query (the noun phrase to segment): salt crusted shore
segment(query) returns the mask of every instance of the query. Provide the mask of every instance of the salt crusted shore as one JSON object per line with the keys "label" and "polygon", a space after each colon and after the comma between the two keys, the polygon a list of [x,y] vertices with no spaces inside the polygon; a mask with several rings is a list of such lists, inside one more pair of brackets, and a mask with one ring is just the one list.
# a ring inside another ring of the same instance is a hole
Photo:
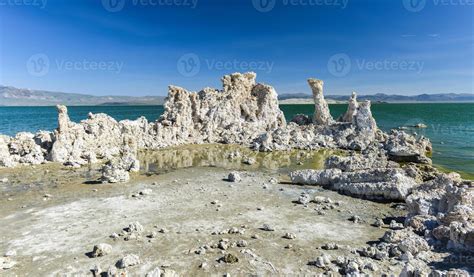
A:
{"label": "salt crusted shore", "polygon": [[[378,220],[370,224],[390,229],[375,243],[353,251],[358,257],[331,257],[324,254],[307,262],[321,273],[350,275],[365,274],[391,274],[390,269],[381,264],[396,263],[399,267],[397,274],[404,276],[469,276],[468,269],[441,269],[434,266],[437,252],[451,253],[456,257],[466,257],[474,260],[474,195],[472,182],[464,180],[456,173],[444,174],[435,169],[427,156],[433,150],[428,138],[412,136],[396,129],[387,134],[379,129],[371,112],[370,102],[358,102],[355,92],[350,98],[347,112],[336,119],[332,117],[323,93],[323,81],[309,78],[308,83],[314,96],[315,112],[313,116],[297,115],[291,122],[287,122],[278,106],[277,94],[271,86],[256,83],[256,73],[234,74],[222,77],[223,90],[206,88],[196,93],[174,86],[170,86],[164,114],[154,123],[144,119],[117,121],[104,114],[89,114],[88,119],[75,123],[70,120],[65,106],[58,106],[58,128],[54,132],[20,133],[14,137],[0,136],[0,167],[10,168],[48,163],[59,163],[78,170],[83,166],[100,165],[100,182],[107,183],[132,182],[140,169],[139,152],[145,150],[156,150],[174,146],[194,144],[236,144],[261,152],[331,149],[343,151],[344,155],[333,155],[326,159],[323,169],[296,170],[288,174],[292,184],[319,187],[369,201],[388,201],[406,203],[406,214],[402,223]],[[94,272],[113,276],[133,269],[139,263],[140,257],[129,255],[104,272]],[[299,196],[294,202],[305,207],[313,204],[335,208],[331,200],[306,193]],[[93,248],[92,256],[103,256],[112,250],[107,243]],[[135,224],[128,227],[126,236],[140,237],[144,228]],[[14,257],[2,257],[0,261],[0,270],[12,268]],[[236,257],[218,246],[224,253],[223,263],[236,263]],[[227,181],[241,181],[240,173],[231,173]],[[378,270],[367,266],[367,259],[379,265]],[[282,236],[292,240],[296,237],[290,232]],[[166,274],[161,268],[153,276]],[[351,220],[356,223],[361,219],[354,215]],[[234,158],[240,154],[232,152],[228,158]],[[252,159],[246,159],[247,164],[255,163]]]}

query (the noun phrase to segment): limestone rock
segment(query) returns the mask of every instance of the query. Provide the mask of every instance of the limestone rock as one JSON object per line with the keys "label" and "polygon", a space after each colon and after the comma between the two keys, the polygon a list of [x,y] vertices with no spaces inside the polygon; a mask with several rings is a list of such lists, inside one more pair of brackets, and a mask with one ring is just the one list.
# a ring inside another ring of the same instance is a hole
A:
{"label": "limestone rock", "polygon": [[279,108],[276,91],[270,86],[256,83],[256,74],[251,72],[227,75],[222,78],[222,90],[206,88],[198,92],[189,92],[177,86],[170,86],[164,112],[158,121],[150,123],[143,117],[133,120],[124,120],[119,122],[105,114],[89,114],[87,119],[77,123],[71,122],[66,106],[57,105],[58,115],[58,128],[53,132],[40,132],[35,135],[29,134],[19,134],[14,138],[2,136],[0,140],[0,166],[12,167],[18,163],[35,164],[50,161],[64,163],[70,166],[77,167],[102,160],[123,159],[115,166],[110,166],[103,171],[112,171],[103,178],[107,181],[107,175],[118,175],[114,180],[122,181],[127,179],[127,172],[136,172],[140,168],[136,157],[139,149],[156,149],[181,144],[232,143],[250,146],[255,150],[264,151],[299,149],[337,148],[363,150],[374,144],[382,146],[395,160],[401,157],[417,155],[416,161],[427,161],[423,153],[431,147],[428,140],[421,138],[416,140],[404,133],[385,134],[378,130],[370,110],[370,102],[357,104],[355,93],[351,99],[349,108],[344,117],[344,122],[334,122],[323,94],[323,82],[315,79],[308,80],[314,96],[316,109],[313,124],[305,117],[287,125],[283,113]]}
{"label": "limestone rock", "polygon": [[323,255],[318,257],[313,261],[311,261],[307,264],[321,268],[325,268],[329,266],[331,263],[331,257],[327,255]]}
{"label": "limestone rock", "polygon": [[427,153],[432,151],[432,147],[430,141],[426,138],[422,137],[416,138],[404,132],[393,130],[388,136],[388,140],[384,144],[385,150],[389,151],[388,152],[389,159],[399,162],[406,162],[425,163],[430,164],[431,160],[425,156]]}
{"label": "limestone rock", "polygon": [[293,183],[308,185],[321,185],[333,190],[340,191],[351,195],[373,199],[381,199],[404,200],[411,190],[416,184],[414,180],[406,176],[402,170],[390,169],[376,169],[351,172],[343,172],[338,169],[316,170],[306,170],[294,171],[290,173],[290,177]]}
{"label": "limestone rock", "polygon": [[132,222],[134,223],[130,223],[128,227],[124,228],[125,231],[129,233],[135,233],[140,234],[144,231],[144,227],[138,222]]}
{"label": "limestone rock", "polygon": [[95,245],[91,253],[92,257],[99,257],[107,255],[111,253],[112,251],[112,246],[108,244],[104,243],[100,243],[102,244]]}
{"label": "limestone rock", "polygon": [[307,125],[311,124],[312,122],[311,118],[304,114],[298,114],[294,116],[291,121],[292,122],[300,126]]}
{"label": "limestone rock", "polygon": [[328,169],[326,170],[302,170],[294,171],[290,173],[290,178],[292,182],[296,184],[311,185],[318,185],[325,186],[330,185],[335,182],[342,175],[342,171],[338,169]]}
{"label": "limestone rock", "polygon": [[134,254],[129,254],[125,256],[117,262],[117,267],[122,269],[137,265],[141,263],[141,262],[138,256]]}
{"label": "limestone rock", "polygon": [[325,168],[330,169],[339,169],[345,172],[373,169],[374,168],[385,168],[389,167],[391,168],[398,167],[398,164],[388,161],[385,153],[381,152],[377,148],[377,150],[368,151],[364,151],[361,153],[352,152],[347,156],[338,156],[334,155],[329,157],[325,162]]}
{"label": "limestone rock", "polygon": [[413,255],[415,255],[422,251],[428,251],[429,249],[428,243],[422,238],[415,235],[413,235],[401,241],[398,245],[398,246],[403,253],[409,252]]}
{"label": "limestone rock", "polygon": [[263,227],[260,229],[264,231],[270,231],[268,232],[275,231],[275,229],[271,226],[268,224],[263,224]]}
{"label": "limestone rock", "polygon": [[11,139],[10,137],[4,135],[0,135],[0,167],[12,167],[16,166],[17,163],[15,162],[13,158],[10,154],[9,146]]}
{"label": "limestone rock", "polygon": [[121,162],[116,160],[110,160],[102,167],[101,172],[102,172],[101,181],[104,183],[119,183],[128,182],[130,179],[130,175],[128,171],[126,170]]}
{"label": "limestone rock", "polygon": [[40,145],[36,144],[34,138],[34,134],[23,132],[16,135],[10,142],[9,146],[9,150],[10,154],[15,162],[35,165],[44,163],[45,161],[44,155]]}
{"label": "limestone rock", "polygon": [[343,122],[347,122],[352,123],[357,112],[359,105],[357,101],[357,94],[354,92],[353,92],[351,97],[348,102],[348,108],[345,114],[342,116],[341,121]]}
{"label": "limestone rock", "polygon": [[231,172],[230,174],[229,172],[228,178],[227,178],[229,182],[240,182],[242,179],[239,173],[237,172]]}
{"label": "limestone rock", "polygon": [[[418,216],[431,217],[436,217],[436,222],[442,225],[437,227],[433,230],[432,234],[435,239],[439,240],[449,248],[457,250],[474,252],[474,210],[473,206],[474,200],[474,192],[470,184],[464,185],[457,175],[444,174],[440,174],[434,179],[426,182],[417,187],[413,192],[406,200],[409,213],[408,221],[410,221]],[[429,221],[423,223],[427,229],[432,229],[436,226],[432,223],[428,225]]]}
{"label": "limestone rock", "polygon": [[400,277],[423,276],[428,276],[431,271],[431,270],[423,261],[417,260],[413,260],[411,261],[406,263],[401,273],[400,272]]}
{"label": "limestone rock", "polygon": [[369,101],[363,101],[358,107],[354,117],[354,122],[358,130],[362,131],[368,134],[374,135],[377,128],[376,122],[372,115],[371,110],[371,102]]}
{"label": "limestone rock", "polygon": [[448,243],[448,248],[459,250],[469,251],[474,254],[474,225],[470,222],[464,222],[466,223],[458,222],[453,222],[449,225],[450,233],[450,239]]}
{"label": "limestone rock", "polygon": [[231,264],[239,262],[239,259],[234,255],[229,253],[225,255],[219,260],[225,263]]}
{"label": "limestone rock", "polygon": [[0,257],[0,269],[5,270],[7,270],[13,268],[17,263],[9,257]]}
{"label": "limestone rock", "polygon": [[278,107],[278,102],[276,92],[272,87],[255,83],[256,73],[236,73],[222,77],[223,91],[205,89],[197,93],[191,93],[179,87],[170,87],[169,95],[165,107],[165,112],[160,118],[161,124],[179,130],[179,136],[175,136],[175,140],[189,143],[216,142],[245,144],[250,142],[263,132],[286,126],[286,122],[282,112]]}
{"label": "limestone rock", "polygon": [[312,90],[314,100],[315,104],[315,111],[313,120],[314,124],[324,125],[328,125],[334,122],[334,121],[329,111],[328,105],[324,98],[323,91],[324,82],[322,80],[312,79],[308,79],[308,83]]}

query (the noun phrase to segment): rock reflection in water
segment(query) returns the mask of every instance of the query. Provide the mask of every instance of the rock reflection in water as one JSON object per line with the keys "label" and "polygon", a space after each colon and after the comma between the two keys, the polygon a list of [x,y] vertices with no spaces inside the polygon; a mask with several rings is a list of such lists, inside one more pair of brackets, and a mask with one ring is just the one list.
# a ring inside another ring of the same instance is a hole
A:
{"label": "rock reflection in water", "polygon": [[338,153],[332,150],[320,150],[316,151],[300,150],[265,152],[257,152],[245,147],[236,145],[222,145],[215,144],[211,145],[189,145],[169,148],[153,151],[140,152],[140,159],[142,166],[141,170],[148,173],[160,173],[181,168],[198,167],[219,167],[228,169],[249,170],[261,170],[261,169],[286,171],[297,168],[302,169],[306,168],[319,169],[323,169],[325,160],[329,156]]}

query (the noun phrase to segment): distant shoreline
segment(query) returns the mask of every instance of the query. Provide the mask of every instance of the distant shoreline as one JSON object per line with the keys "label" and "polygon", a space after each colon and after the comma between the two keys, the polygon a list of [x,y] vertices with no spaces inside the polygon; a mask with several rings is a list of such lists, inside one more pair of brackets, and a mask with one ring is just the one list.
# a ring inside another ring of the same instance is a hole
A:
{"label": "distant shoreline", "polygon": [[[474,104],[474,101],[372,101],[372,104]],[[312,99],[290,98],[292,99],[289,99],[279,100],[279,104],[282,105],[305,105],[314,104],[314,100]],[[326,99],[326,100],[329,104],[347,104],[347,101],[343,101],[330,99]]]}
{"label": "distant shoreline", "polygon": [[[402,102],[404,101],[396,102],[388,102],[372,101],[372,105],[383,104],[474,104],[474,101],[422,101],[412,101]],[[118,104],[108,104],[86,105],[76,105],[74,104],[65,106],[72,107],[108,107],[131,106],[163,106],[163,104],[151,104],[123,103]],[[279,101],[279,105],[314,105],[313,99],[286,99]],[[0,105],[0,108],[17,107],[54,107],[58,104],[49,104],[45,105]],[[347,101],[342,101],[327,99],[328,105],[340,105],[347,104]]]}
{"label": "distant shoreline", "polygon": [[[0,106],[26,107],[41,106],[54,106],[58,104],[69,106],[148,106],[163,105],[167,96],[115,96],[111,95],[107,96],[97,96],[85,94],[57,92],[25,89],[21,89],[9,86],[4,86],[0,85]],[[358,99],[362,101],[367,99],[372,101],[373,104],[384,103],[474,103],[474,94],[466,93],[423,94],[410,96],[402,95],[378,93],[378,94],[363,95],[363,94],[358,95]],[[279,103],[283,105],[290,105],[313,104],[313,98],[311,94],[301,93],[288,94],[280,93],[278,95]],[[325,98],[329,104],[346,104],[351,95],[326,95]]]}
{"label": "distant shoreline", "polygon": [[[474,104],[474,101],[450,101],[452,102],[446,101],[426,101],[420,102],[412,101],[388,102],[372,101],[372,105],[383,104]],[[312,105],[315,103],[312,101],[306,101],[308,102],[300,101],[292,101],[283,100],[279,101],[280,105]],[[327,99],[328,104],[331,105],[340,105],[347,104],[347,102],[341,101],[332,101],[331,99]],[[360,102],[364,101],[363,99],[362,101],[358,101]]]}

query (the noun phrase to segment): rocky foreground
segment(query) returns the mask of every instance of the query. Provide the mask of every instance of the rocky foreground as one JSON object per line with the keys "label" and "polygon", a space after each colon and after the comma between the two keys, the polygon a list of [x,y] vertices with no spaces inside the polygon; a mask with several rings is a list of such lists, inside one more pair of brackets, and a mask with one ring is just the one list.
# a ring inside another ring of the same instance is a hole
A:
{"label": "rocky foreground", "polygon": [[[376,201],[392,201],[405,203],[406,214],[401,222],[379,219],[369,223],[389,230],[368,247],[344,251],[342,256],[333,257],[324,253],[304,263],[321,273],[358,274],[400,274],[404,276],[467,276],[472,268],[438,267],[439,253],[450,253],[454,258],[474,260],[474,195],[472,182],[462,180],[457,173],[446,174],[436,171],[427,155],[432,151],[429,139],[409,135],[400,131],[385,133],[378,129],[370,109],[370,102],[358,103],[355,93],[350,97],[348,111],[338,119],[332,118],[323,94],[323,81],[313,79],[307,81],[314,95],[315,113],[312,118],[299,114],[288,124],[278,106],[277,94],[271,86],[256,83],[254,73],[236,74],[223,77],[223,90],[207,88],[197,93],[191,93],[182,88],[171,86],[165,106],[165,113],[155,122],[148,122],[144,117],[134,121],[127,120],[118,122],[104,114],[90,114],[89,118],[79,123],[70,122],[65,106],[58,106],[59,115],[58,128],[55,132],[21,133],[14,137],[0,136],[0,167],[16,167],[20,165],[36,165],[50,162],[59,163],[78,170],[84,166],[103,163],[98,180],[105,183],[134,182],[131,173],[140,171],[139,153],[143,150],[156,150],[172,146],[194,144],[238,144],[259,152],[330,149],[343,150],[345,155],[333,155],[326,159],[323,169],[296,170],[288,174],[292,183],[308,186],[318,186],[354,197]],[[95,275],[103,273],[113,276],[134,269],[140,262],[140,257],[129,253],[110,268],[93,271]],[[246,242],[218,241],[216,248],[206,244],[195,251],[205,252],[211,249],[221,249],[223,256],[219,261],[228,264],[238,264],[239,258],[221,245],[236,245],[246,251]],[[323,210],[338,208],[332,201],[305,193],[299,196],[295,203],[307,207],[313,203],[324,206]],[[132,224],[114,238],[118,240],[143,237],[143,226]],[[94,258],[106,255],[114,248],[109,243],[95,245],[90,255]],[[16,266],[15,257],[0,258],[0,267],[7,271]],[[242,158],[236,152],[229,154],[229,159],[242,159],[248,166],[256,162],[250,157]],[[227,176],[227,181],[240,182],[242,177],[238,173]],[[281,234],[287,240],[299,239],[293,232]],[[152,276],[166,275],[166,267],[156,269]],[[290,274],[289,271],[276,270],[270,262],[274,274]],[[356,223],[362,219],[355,214],[349,218]],[[273,226],[262,226],[261,230],[272,232]],[[330,250],[338,248],[337,244],[324,246]],[[311,226],[312,218],[304,223]],[[236,271],[247,274],[255,271]]]}

